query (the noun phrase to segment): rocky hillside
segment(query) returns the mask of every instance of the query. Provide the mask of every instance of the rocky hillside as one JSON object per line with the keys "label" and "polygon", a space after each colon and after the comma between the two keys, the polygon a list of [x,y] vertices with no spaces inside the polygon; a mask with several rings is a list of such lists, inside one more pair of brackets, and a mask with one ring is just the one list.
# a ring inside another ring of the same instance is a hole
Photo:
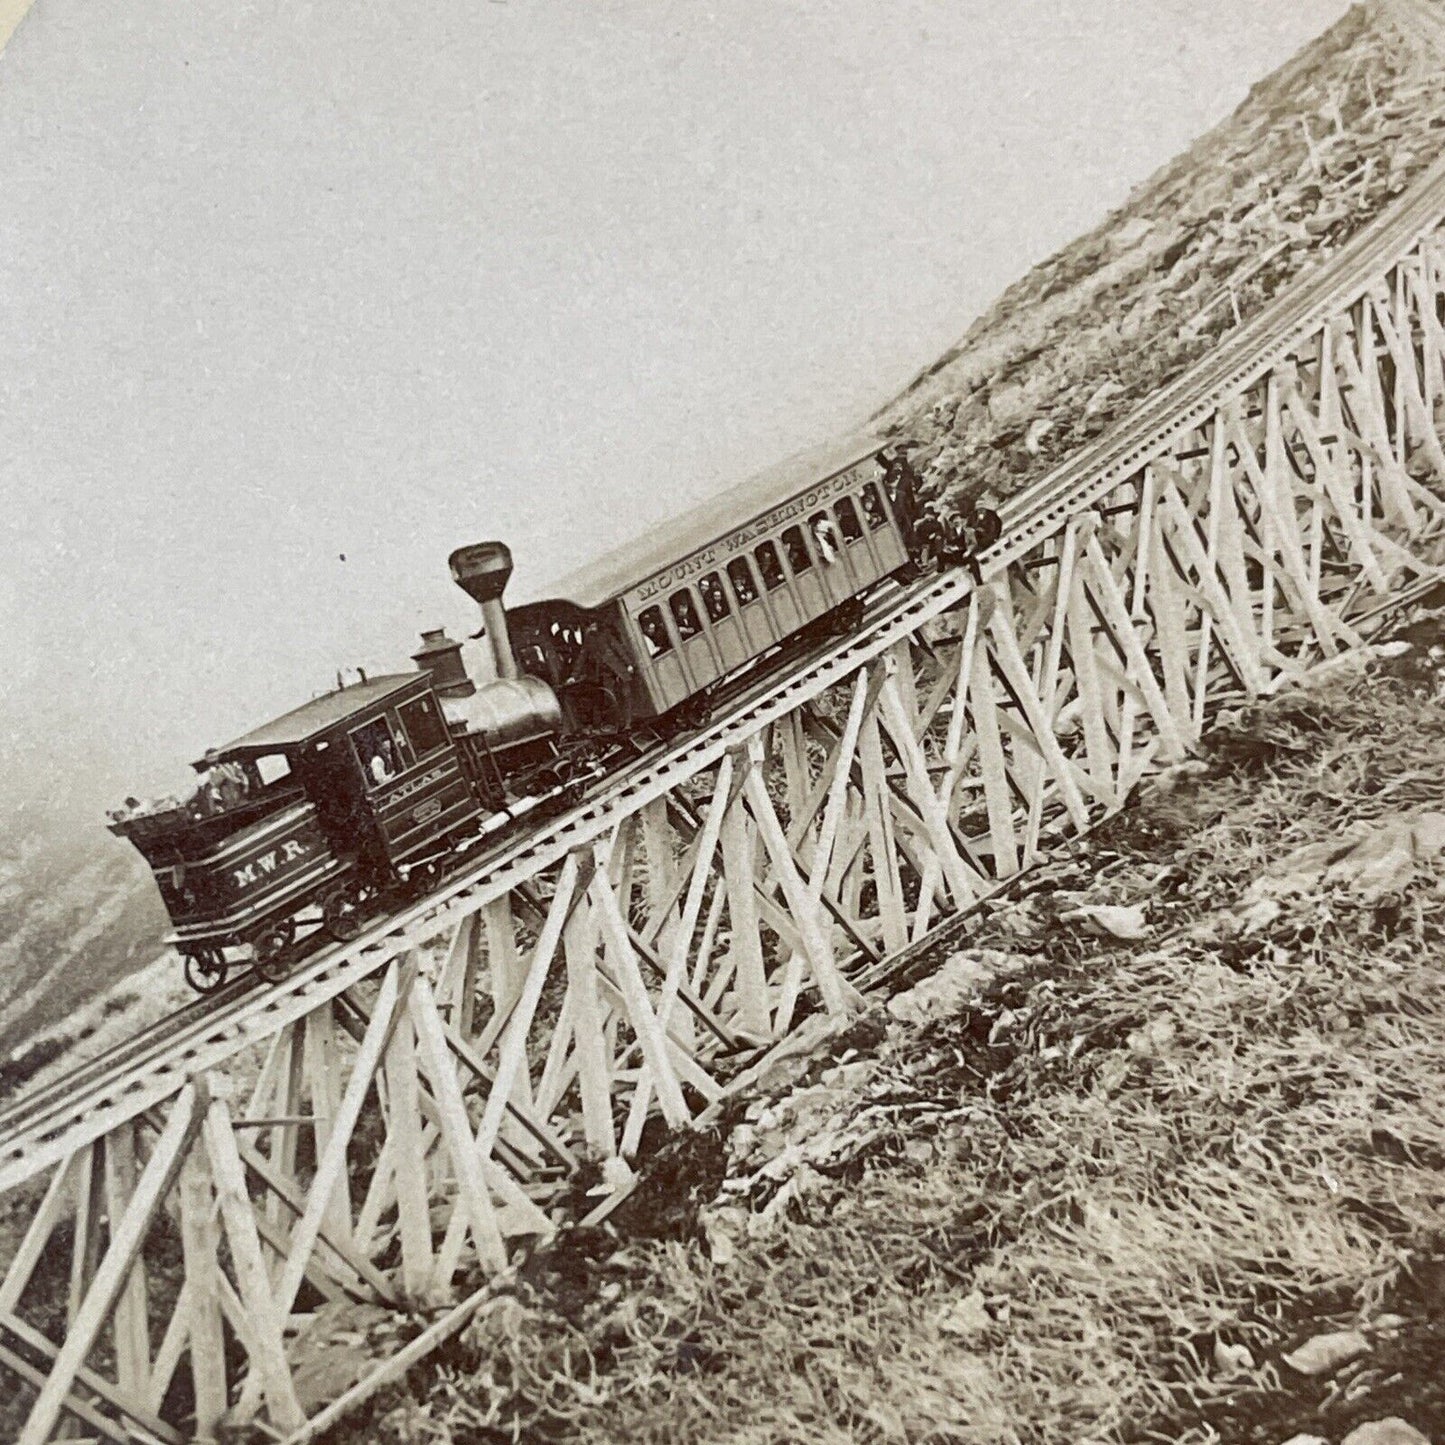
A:
{"label": "rocky hillside", "polygon": [[[1424,1445],[1445,1439],[1445,1045],[1439,921],[1445,901],[1445,617],[1437,611],[1387,646],[1347,658],[1309,688],[1218,720],[1205,750],[920,963],[918,987],[766,1075],[707,1131],[674,1137],[646,1162],[640,1187],[602,1228],[575,1229],[527,1261],[446,1354],[381,1396],[333,1437],[410,1441],[995,1442],[1179,1441],[1192,1445]],[[1445,116],[1445,6],[1392,0],[1348,15],[1098,228],[1022,279],[877,418],[888,432],[917,437],[934,496],[1013,492],[1094,439],[1370,220],[1443,150]]]}
{"label": "rocky hillside", "polygon": [[1355,9],[1281,70],[1256,86],[1235,114],[1137,189],[1125,206],[1015,284],[948,350],[875,419],[889,433],[913,437],[925,445],[916,457],[935,497],[1011,494],[1098,437],[1147,395],[1180,374],[1302,272],[1321,263],[1445,150],[1445,49],[1444,7],[1431,0],[1399,0]]}
{"label": "rocky hillside", "polygon": [[77,1006],[158,956],[166,919],[147,872],[134,851],[104,831],[101,820],[52,815],[33,804],[8,809],[10,824],[0,836],[0,1058],[48,1027],[67,1018]]}
{"label": "rocky hillside", "polygon": [[776,1060],[705,1130],[677,1135],[646,1159],[641,1185],[604,1226],[574,1229],[523,1263],[445,1356],[379,1398],[325,1442],[691,1442],[732,1445],[934,1442],[969,1445],[1168,1441],[1183,1445],[1429,1445],[1445,1437],[1445,975],[1439,966],[1445,891],[1445,614],[1436,611],[1389,643],[1331,662],[1303,687],[1220,718],[1200,756],[1160,776],[1126,809],[916,960],[914,987],[848,1022],[816,1018],[812,1050]]}

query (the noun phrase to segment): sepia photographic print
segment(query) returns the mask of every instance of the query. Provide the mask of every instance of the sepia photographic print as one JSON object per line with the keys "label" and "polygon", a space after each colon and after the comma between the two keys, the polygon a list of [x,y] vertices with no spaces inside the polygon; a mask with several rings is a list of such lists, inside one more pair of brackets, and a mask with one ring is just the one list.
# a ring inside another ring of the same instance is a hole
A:
{"label": "sepia photographic print", "polygon": [[1445,0],[718,0],[434,0],[429,4],[0,0],[0,1441],[422,1445],[1442,1445],[1445,1416]]}

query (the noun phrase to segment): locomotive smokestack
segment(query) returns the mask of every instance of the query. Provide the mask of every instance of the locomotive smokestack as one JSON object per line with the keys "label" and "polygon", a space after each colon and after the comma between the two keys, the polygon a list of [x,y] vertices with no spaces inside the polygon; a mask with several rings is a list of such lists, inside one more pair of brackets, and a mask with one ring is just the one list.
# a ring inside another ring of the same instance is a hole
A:
{"label": "locomotive smokestack", "polygon": [[429,672],[437,692],[443,698],[471,696],[476,690],[461,659],[462,644],[448,638],[444,628],[422,632],[422,647],[411,655],[420,670]]}
{"label": "locomotive smokestack", "polygon": [[459,586],[478,602],[482,612],[484,628],[492,654],[498,678],[515,678],[520,675],[512,651],[506,616],[501,597],[513,569],[509,548],[499,542],[485,542],[457,549],[449,558],[451,576]]}

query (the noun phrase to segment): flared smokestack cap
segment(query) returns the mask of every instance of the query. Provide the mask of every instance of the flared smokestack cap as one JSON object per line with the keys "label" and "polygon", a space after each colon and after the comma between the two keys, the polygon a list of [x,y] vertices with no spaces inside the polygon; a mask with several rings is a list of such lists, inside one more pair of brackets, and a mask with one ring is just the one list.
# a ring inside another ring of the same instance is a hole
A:
{"label": "flared smokestack cap", "polygon": [[510,551],[505,544],[495,541],[488,541],[456,549],[449,557],[450,572],[453,580],[481,605],[500,598],[512,573],[513,567]]}

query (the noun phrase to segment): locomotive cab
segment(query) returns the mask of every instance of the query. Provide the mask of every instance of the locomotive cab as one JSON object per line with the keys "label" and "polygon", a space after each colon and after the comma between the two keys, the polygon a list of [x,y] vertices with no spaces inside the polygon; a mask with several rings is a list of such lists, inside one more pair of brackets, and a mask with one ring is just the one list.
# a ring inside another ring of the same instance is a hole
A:
{"label": "locomotive cab", "polygon": [[367,886],[393,873],[403,878],[444,851],[448,839],[479,821],[481,810],[464,782],[453,738],[427,672],[382,676],[329,693],[229,744],[219,755],[241,761],[282,746],[338,855],[357,865]]}
{"label": "locomotive cab", "polygon": [[318,923],[338,939],[355,935],[367,898],[415,872],[428,870],[479,824],[483,809],[463,776],[458,751],[426,672],[377,677],[324,695],[208,754],[201,764],[203,784],[190,799],[115,815],[110,831],[130,839],[151,865],[175,929],[167,939],[185,954],[187,978],[202,992],[221,985],[232,962],[227,949],[246,949],[264,977],[280,976],[299,925]]}

